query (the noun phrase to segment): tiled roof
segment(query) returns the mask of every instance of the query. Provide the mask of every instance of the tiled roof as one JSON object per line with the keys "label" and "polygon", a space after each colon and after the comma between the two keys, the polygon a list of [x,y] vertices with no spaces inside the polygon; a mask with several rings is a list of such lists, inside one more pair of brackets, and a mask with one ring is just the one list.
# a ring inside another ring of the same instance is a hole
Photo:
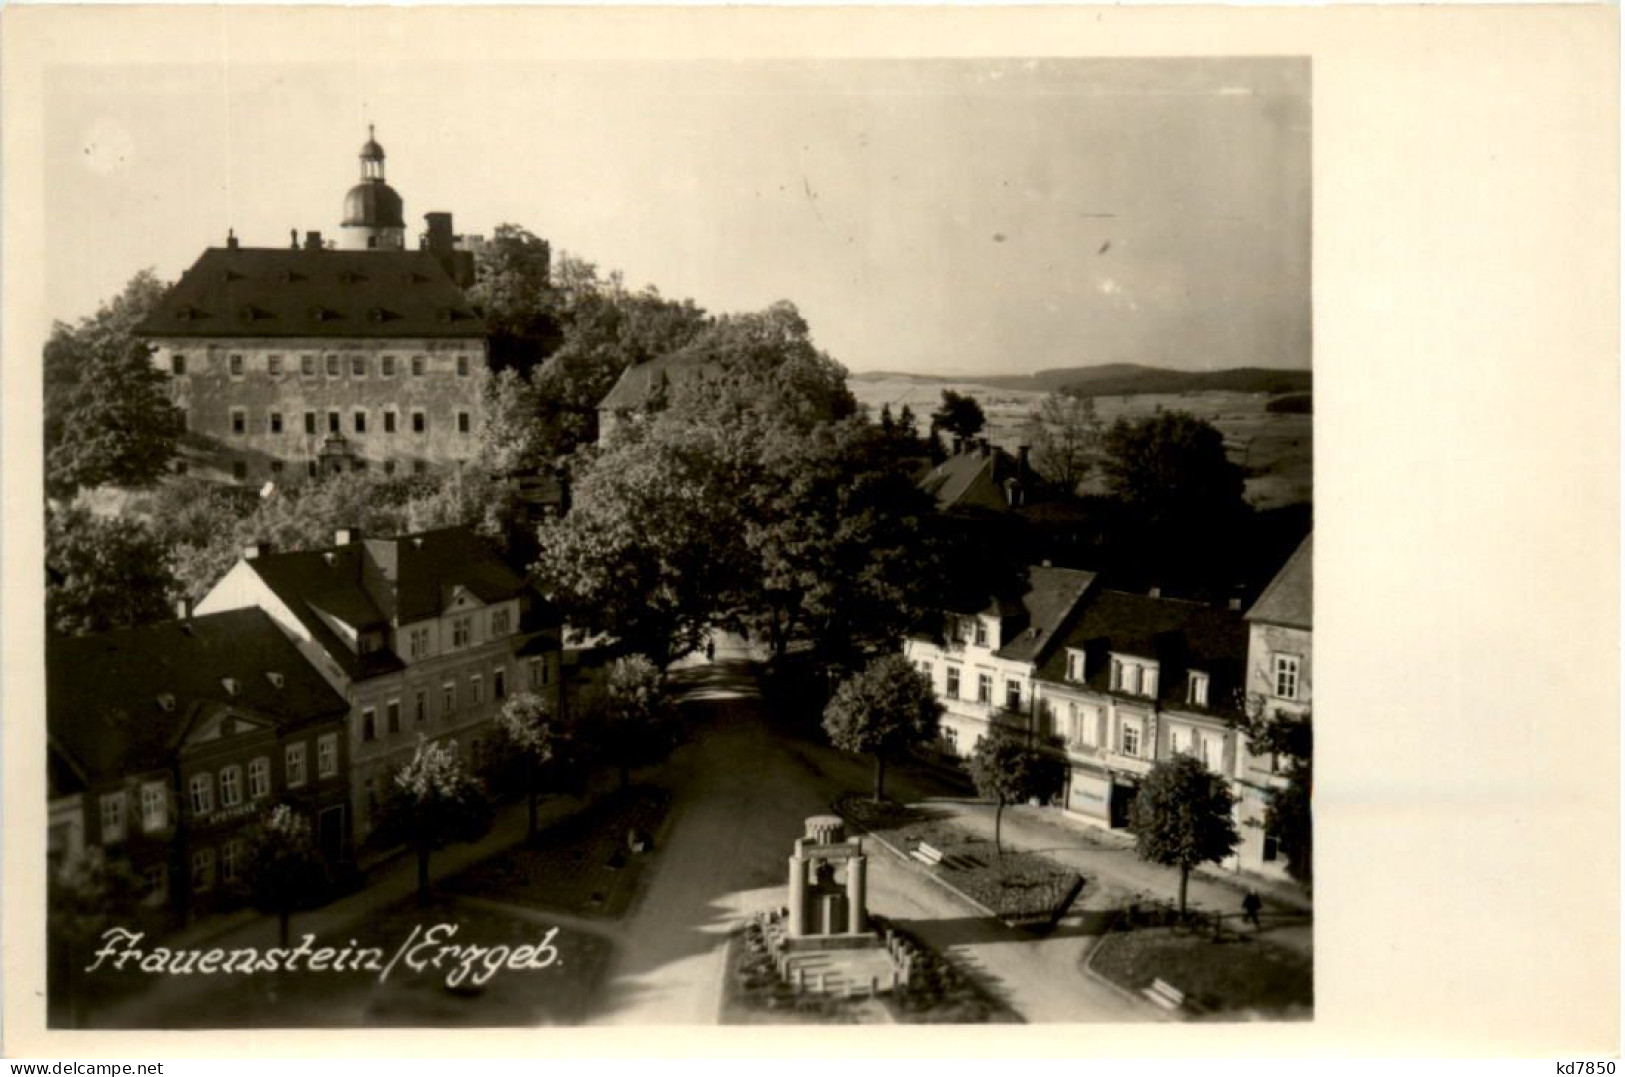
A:
{"label": "tiled roof", "polygon": [[319,614],[326,613],[359,630],[380,630],[434,617],[445,609],[455,588],[463,587],[485,604],[517,597],[527,588],[524,579],[507,566],[485,541],[465,528],[454,527],[385,539],[369,539],[324,549],[263,554],[248,563],[351,679],[362,679],[404,668],[398,656],[385,648],[358,655]]}
{"label": "tiled roof", "polygon": [[1038,661],[1096,578],[1094,573],[1078,570],[1033,565],[1028,571],[1027,587],[1014,604],[995,600],[985,612],[999,615],[1009,629],[1016,630],[1013,638],[1007,639],[996,653],[998,657],[1025,662]]}
{"label": "tiled roof", "polygon": [[[93,784],[166,766],[195,720],[226,705],[265,717],[288,729],[346,713],[349,705],[307,661],[266,612],[252,607],[77,638],[50,640],[47,645],[47,707],[50,744],[70,765],[56,769],[64,781],[71,775]],[[227,677],[237,685],[235,695],[226,688]]]}
{"label": "tiled roof", "polygon": [[236,248],[208,248],[169,291],[155,311],[136,328],[138,335],[197,337],[440,338],[483,338],[487,332],[483,321],[433,253],[426,251],[343,251],[320,249]]}
{"label": "tiled roof", "polygon": [[1247,614],[1248,620],[1311,630],[1313,601],[1312,532],[1301,544],[1274,578]]}
{"label": "tiled roof", "polygon": [[1154,659],[1159,663],[1158,699],[1163,705],[1187,709],[1188,673],[1193,670],[1209,674],[1208,710],[1228,712],[1236,711],[1236,692],[1244,685],[1247,627],[1239,612],[1201,603],[1105,590],[1088,599],[1066,634],[1037,672],[1039,679],[1058,684],[1067,684],[1067,649],[1086,652],[1086,686],[1102,693],[1110,690],[1110,654],[1115,653]]}
{"label": "tiled roof", "polygon": [[721,371],[721,365],[698,354],[678,353],[653,359],[626,368],[597,407],[601,410],[620,411],[640,411],[646,407],[662,379],[668,383],[699,375],[714,374]]}
{"label": "tiled roof", "polygon": [[1023,478],[1018,460],[1000,448],[990,447],[985,455],[978,448],[972,447],[948,456],[942,462],[927,469],[916,480],[920,488],[934,497],[938,508],[943,511],[974,509],[1002,512],[1011,510],[1007,487],[1011,481],[1021,481],[1030,497],[1035,488],[1035,476],[1028,474]]}

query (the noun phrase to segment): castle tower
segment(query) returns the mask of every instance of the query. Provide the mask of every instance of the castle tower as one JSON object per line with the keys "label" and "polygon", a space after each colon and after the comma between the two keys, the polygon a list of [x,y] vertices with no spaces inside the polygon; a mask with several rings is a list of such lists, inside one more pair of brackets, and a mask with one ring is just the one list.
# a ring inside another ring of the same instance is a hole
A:
{"label": "castle tower", "polygon": [[339,247],[346,250],[403,250],[405,246],[405,229],[402,198],[385,182],[384,169],[385,152],[373,136],[373,127],[369,123],[369,136],[360,153],[361,181],[346,194],[343,219],[341,223]]}

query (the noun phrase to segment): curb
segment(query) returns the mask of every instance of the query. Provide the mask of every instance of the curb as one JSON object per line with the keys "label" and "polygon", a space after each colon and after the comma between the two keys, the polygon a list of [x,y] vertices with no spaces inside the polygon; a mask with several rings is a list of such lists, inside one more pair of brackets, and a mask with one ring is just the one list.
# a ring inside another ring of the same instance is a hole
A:
{"label": "curb", "polygon": [[[916,861],[891,843],[860,823],[841,812],[836,801],[830,801],[831,810],[842,817],[849,825],[861,831],[879,844],[908,866],[914,866]],[[933,880],[959,898],[985,915],[1000,922],[1005,923],[1002,917],[939,875],[927,869],[922,872],[927,877]]]}
{"label": "curb", "polygon": [[1095,958],[1100,948],[1115,932],[1117,923],[1121,920],[1121,910],[1111,924],[1086,954],[1082,963],[1082,971],[1094,981],[1105,986],[1125,1000],[1135,1005],[1136,1009],[1164,1022],[1178,1022],[1184,1020],[1180,1016],[1146,1004],[1146,1001],[1094,968]]}

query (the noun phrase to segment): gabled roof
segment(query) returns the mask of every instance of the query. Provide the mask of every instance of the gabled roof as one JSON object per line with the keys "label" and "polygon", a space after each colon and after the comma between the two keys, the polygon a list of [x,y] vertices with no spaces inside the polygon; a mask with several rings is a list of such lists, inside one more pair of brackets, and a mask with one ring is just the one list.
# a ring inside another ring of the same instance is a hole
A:
{"label": "gabled roof", "polygon": [[1311,630],[1313,601],[1312,533],[1302,542],[1247,614],[1247,620]]}
{"label": "gabled roof", "polygon": [[91,785],[167,766],[196,722],[227,708],[291,729],[346,714],[349,705],[308,662],[267,613],[256,607],[75,638],[53,638],[47,642],[47,719],[51,748],[64,758],[52,773]]}
{"label": "gabled roof", "polygon": [[989,445],[985,452],[973,446],[948,456],[940,463],[925,470],[917,480],[917,486],[935,498],[939,511],[978,510],[1004,512],[1012,510],[1008,493],[1009,483],[1021,482],[1030,497],[1035,485],[1035,476],[1029,472],[1024,477],[1019,461],[1004,450]]}
{"label": "gabled roof", "polygon": [[679,352],[671,355],[655,358],[626,368],[598,406],[599,410],[636,412],[645,410],[661,384],[670,385],[692,377],[719,374],[723,368],[720,364],[700,354]]}
{"label": "gabled roof", "polygon": [[1067,650],[1084,651],[1086,686],[1102,693],[1110,689],[1110,655],[1117,654],[1152,659],[1159,663],[1158,699],[1165,705],[1185,709],[1190,671],[1207,673],[1209,710],[1233,712],[1236,692],[1243,687],[1248,630],[1240,612],[1191,601],[1104,590],[1088,599],[1060,642],[1037,672],[1040,679],[1058,684],[1067,684]]}
{"label": "gabled roof", "polygon": [[351,679],[362,679],[405,668],[398,656],[383,647],[366,654],[357,653],[321,616],[324,612],[359,630],[379,631],[439,616],[459,587],[486,604],[518,597],[526,588],[525,580],[507,566],[485,541],[464,527],[452,527],[385,539],[368,539],[323,549],[263,554],[247,562]]}
{"label": "gabled roof", "polygon": [[999,657],[1017,661],[1035,662],[1055,640],[1056,634],[1064,625],[1096,578],[1094,573],[1074,569],[1034,566],[1029,569],[1026,590],[1014,599],[995,599],[982,613],[1000,616],[1004,631],[1014,635],[1000,638],[1003,644],[995,654]]}
{"label": "gabled roof", "polygon": [[235,248],[208,248],[165,296],[157,308],[136,328],[137,335],[169,337],[484,338],[485,324],[433,253],[426,251],[342,251],[322,249]]}

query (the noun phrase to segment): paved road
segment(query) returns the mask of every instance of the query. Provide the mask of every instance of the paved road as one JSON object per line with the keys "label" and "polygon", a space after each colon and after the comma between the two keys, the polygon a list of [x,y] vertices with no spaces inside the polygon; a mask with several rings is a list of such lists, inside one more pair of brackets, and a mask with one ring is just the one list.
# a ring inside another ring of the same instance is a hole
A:
{"label": "paved road", "polygon": [[[609,972],[597,1022],[615,1024],[710,1024],[718,1019],[727,932],[754,909],[783,905],[788,855],[806,816],[827,812],[832,798],[844,791],[869,787],[869,765],[821,746],[778,736],[764,718],[749,664],[719,660],[717,665],[687,672],[694,688],[688,704],[697,732],[661,773],[674,792],[674,815],[643,896],[619,934],[621,945]],[[1047,939],[1037,941],[990,922],[925,874],[871,844],[870,908],[895,919],[943,950],[1031,1021],[1123,1020],[1148,1015],[1135,1004],[1082,974],[1078,963],[1093,939],[1081,933],[1081,917],[1075,917]],[[906,800],[941,792],[928,779],[902,770],[888,774],[888,792]]]}

